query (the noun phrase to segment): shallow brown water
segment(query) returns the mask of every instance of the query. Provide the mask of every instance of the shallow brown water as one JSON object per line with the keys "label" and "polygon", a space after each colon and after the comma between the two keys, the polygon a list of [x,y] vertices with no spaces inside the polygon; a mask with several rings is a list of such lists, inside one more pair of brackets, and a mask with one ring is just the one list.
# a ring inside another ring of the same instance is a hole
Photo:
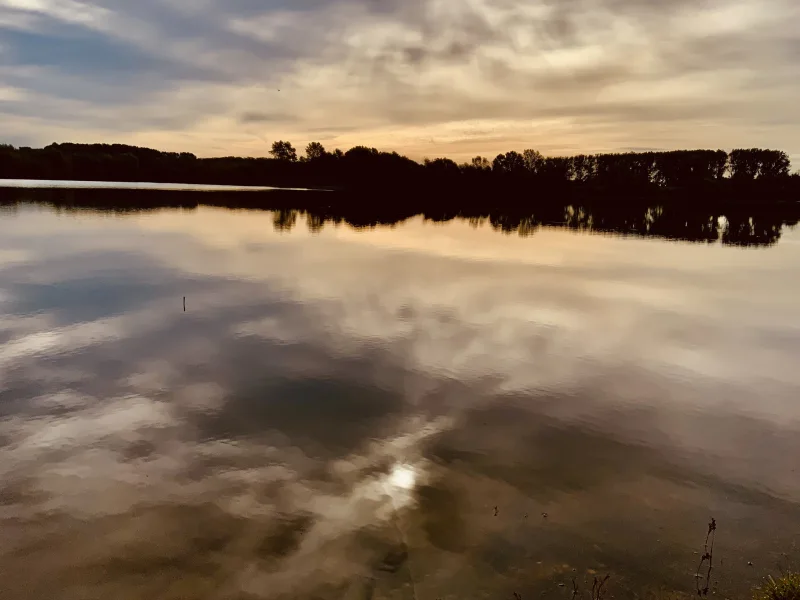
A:
{"label": "shallow brown water", "polygon": [[798,564],[800,529],[800,235],[787,229],[774,247],[753,249],[584,234],[544,227],[530,237],[509,236],[459,220],[438,226],[417,218],[392,228],[356,231],[344,225],[310,233],[301,217],[292,231],[281,231],[273,213],[206,208],[115,215],[23,204],[0,212],[0,597],[9,599],[376,598],[571,598],[573,577],[585,593],[594,575],[610,573],[609,593],[617,597],[657,597],[661,590],[695,594],[695,574],[710,516],[718,520],[713,581],[718,597],[745,597],[762,576]]}

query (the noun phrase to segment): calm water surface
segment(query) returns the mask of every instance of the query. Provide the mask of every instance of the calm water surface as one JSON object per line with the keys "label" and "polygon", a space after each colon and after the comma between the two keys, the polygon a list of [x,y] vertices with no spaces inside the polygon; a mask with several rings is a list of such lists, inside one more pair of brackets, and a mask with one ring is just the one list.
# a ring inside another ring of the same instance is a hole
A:
{"label": "calm water surface", "polygon": [[247,191],[292,190],[296,191],[303,188],[281,188],[258,186],[240,186],[200,184],[190,183],[186,184],[176,183],[84,181],[66,180],[42,180],[20,179],[0,179],[0,188],[43,189],[69,189],[73,190],[100,189],[118,190],[122,189],[135,190],[199,191]]}
{"label": "calm water surface", "polygon": [[612,574],[608,589],[616,597],[657,597],[666,590],[695,595],[695,573],[710,516],[718,520],[713,581],[718,597],[745,597],[762,576],[798,565],[800,532],[800,235],[788,229],[773,247],[753,249],[584,234],[544,227],[527,239],[457,220],[440,226],[415,218],[396,227],[357,231],[343,225],[311,233],[300,220],[288,233],[271,212],[199,208],[118,215],[23,204],[0,211],[0,596],[11,599],[380,598],[571,598],[573,576],[582,587],[596,574]]}

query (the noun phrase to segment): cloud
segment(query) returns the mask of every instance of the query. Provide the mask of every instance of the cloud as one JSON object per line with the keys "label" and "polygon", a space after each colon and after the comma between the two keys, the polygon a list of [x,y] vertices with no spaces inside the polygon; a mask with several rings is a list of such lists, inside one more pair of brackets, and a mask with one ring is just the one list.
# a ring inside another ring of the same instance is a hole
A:
{"label": "cloud", "polygon": [[294,122],[298,120],[297,116],[286,113],[272,113],[253,111],[242,113],[239,118],[240,122],[244,124],[280,122]]}
{"label": "cloud", "polygon": [[[800,154],[791,98],[798,94],[798,33],[792,24],[800,17],[800,9],[792,0],[672,1],[655,3],[636,0],[501,1],[475,0],[454,5],[443,0],[349,0],[289,2],[155,0],[84,2],[76,0],[0,1],[4,82],[18,90],[19,98],[3,101],[0,110],[17,119],[8,132],[12,142],[44,143],[59,139],[126,141],[209,155],[243,153],[266,155],[264,139],[289,138],[299,147],[329,129],[328,142],[346,147],[361,142],[420,155],[448,153],[460,158],[497,148],[465,134],[476,120],[495,132],[516,131],[508,146],[530,145],[553,152],[574,147],[582,151],[611,150],[634,146],[689,147],[775,146]],[[413,142],[415,128],[424,128],[435,141],[446,131],[454,140],[420,146]],[[561,120],[556,127],[546,127],[555,116]]]}

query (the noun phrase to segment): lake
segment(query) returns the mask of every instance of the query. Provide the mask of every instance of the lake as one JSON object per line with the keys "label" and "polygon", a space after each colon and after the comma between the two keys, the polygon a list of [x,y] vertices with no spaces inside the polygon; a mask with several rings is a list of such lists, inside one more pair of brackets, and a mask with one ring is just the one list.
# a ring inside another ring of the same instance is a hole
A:
{"label": "lake", "polygon": [[764,576],[798,566],[800,533],[800,232],[783,223],[759,246],[725,243],[726,220],[713,220],[714,232],[700,243],[517,223],[512,228],[489,218],[435,223],[422,217],[361,229],[304,214],[205,206],[191,207],[122,212],[23,202],[0,206],[0,569],[4,599],[275,598],[573,598],[573,582],[587,598],[594,578],[608,575],[609,597],[694,597],[710,518],[716,520],[710,588],[719,598],[745,598]]}
{"label": "lake", "polygon": [[202,192],[206,191],[231,192],[285,190],[300,191],[304,188],[281,188],[257,186],[211,185],[207,184],[185,183],[128,182],[86,181],[64,180],[12,179],[0,179],[0,188],[23,189],[53,189],[76,190],[119,190],[168,191],[189,191]]}

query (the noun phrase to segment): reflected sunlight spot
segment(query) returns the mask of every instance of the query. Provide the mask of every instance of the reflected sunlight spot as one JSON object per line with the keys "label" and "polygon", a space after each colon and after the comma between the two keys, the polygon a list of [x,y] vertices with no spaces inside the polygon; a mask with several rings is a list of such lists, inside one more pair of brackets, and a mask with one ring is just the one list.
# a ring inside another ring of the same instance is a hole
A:
{"label": "reflected sunlight spot", "polygon": [[414,471],[411,467],[404,465],[398,465],[393,468],[391,475],[390,473],[389,481],[393,486],[408,490],[413,489],[416,481],[416,475]]}

